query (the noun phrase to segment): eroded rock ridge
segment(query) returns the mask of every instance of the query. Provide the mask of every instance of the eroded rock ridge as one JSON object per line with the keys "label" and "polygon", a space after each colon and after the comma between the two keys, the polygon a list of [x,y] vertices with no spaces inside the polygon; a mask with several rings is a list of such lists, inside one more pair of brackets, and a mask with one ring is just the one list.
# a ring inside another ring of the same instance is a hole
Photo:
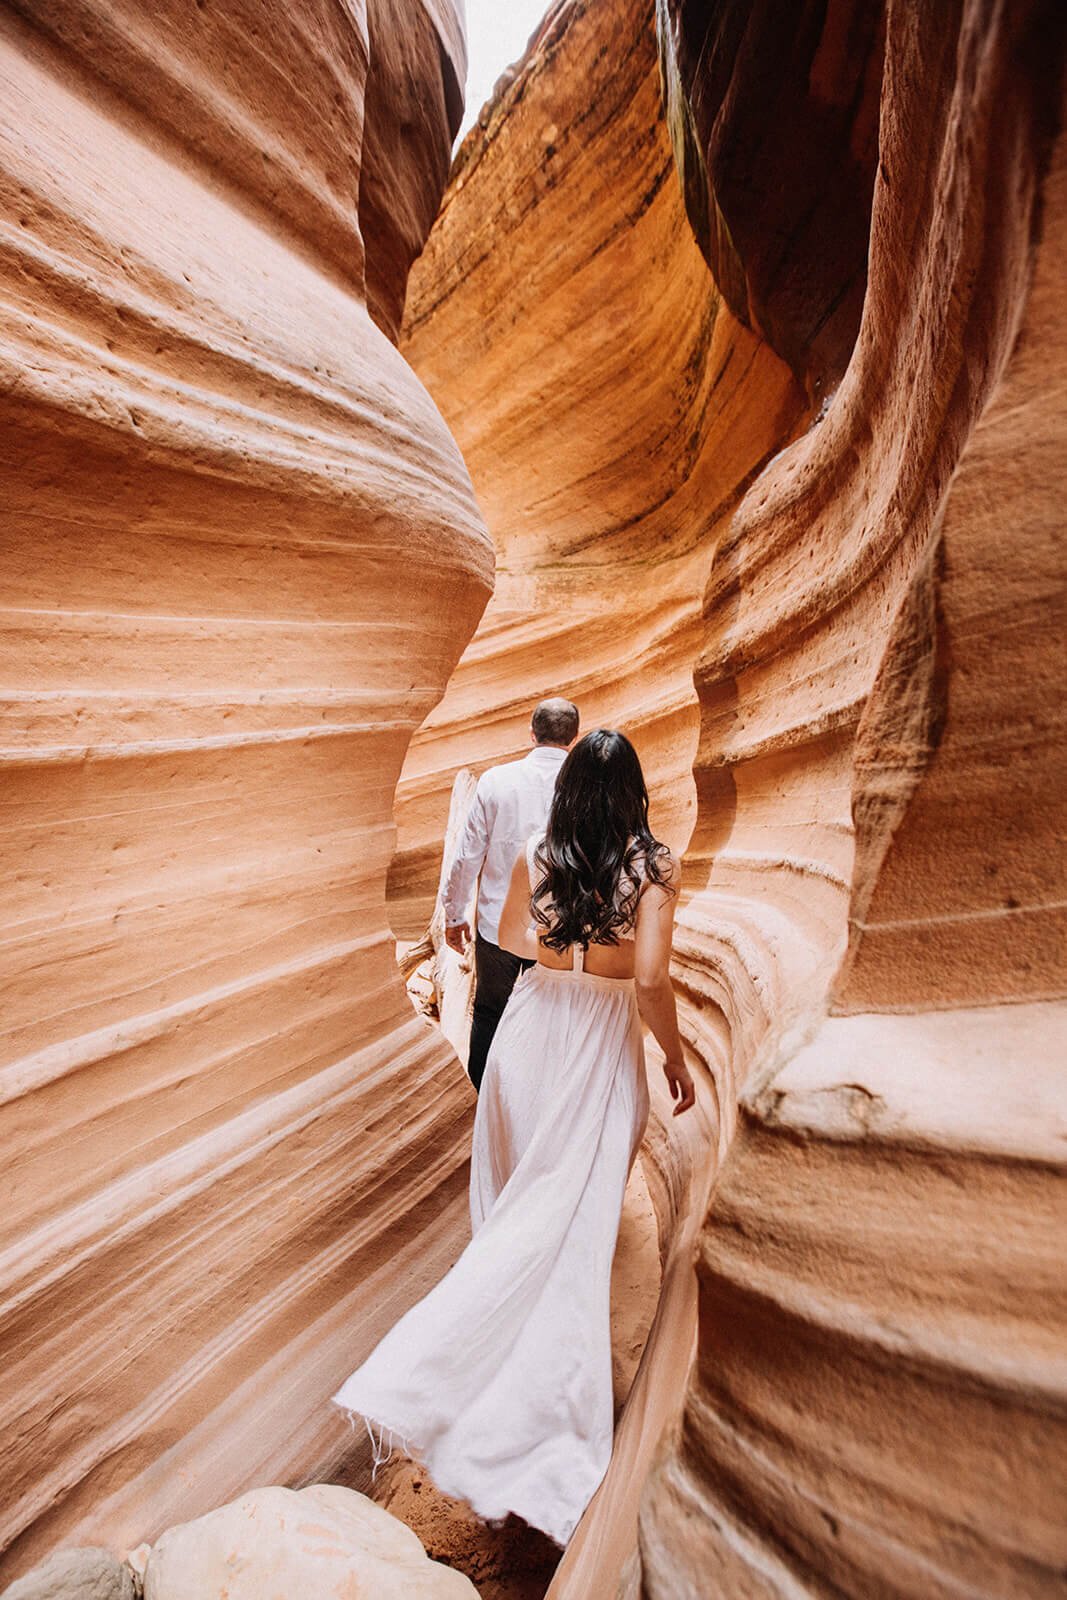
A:
{"label": "eroded rock ridge", "polygon": [[390,1322],[450,1261],[463,1238],[471,1094],[447,1045],[413,1014],[398,976],[383,902],[395,784],[410,736],[441,692],[491,588],[492,554],[463,463],[434,406],[387,336],[400,319],[407,269],[438,209],[464,72],[461,12],[448,0],[381,0],[346,6],[66,1],[6,8],[0,21],[0,298],[0,390],[3,908],[0,1275],[3,1583],[57,1543],[133,1544],[256,1483],[329,1477],[360,1443],[324,1400]]}
{"label": "eroded rock ridge", "polygon": [[[1063,1478],[1062,1302],[1054,1243],[1063,1224],[1062,909],[1053,796],[1063,791],[1057,616],[1064,467],[1062,20],[1051,6],[833,4],[798,8],[787,29],[773,7],[660,3],[661,117],[652,1],[597,6],[561,5],[466,144],[413,286],[402,343],[457,435],[500,556],[497,593],[442,702],[413,743],[399,792],[401,851],[391,881],[398,921],[420,919],[449,780],[456,767],[519,753],[529,703],[551,688],[633,734],[653,781],[655,821],[687,853],[675,968],[689,1046],[706,1073],[701,1116],[682,1131],[654,1122],[645,1156],[665,1239],[664,1297],[605,1487],[556,1575],[553,1597],[620,1592],[665,1600],[712,1585],[727,1594],[1052,1594],[1064,1559],[1053,1485]],[[725,1154],[699,1244],[699,1305],[669,1259],[692,1244]],[[636,1493],[674,1410],[668,1445],[645,1488],[635,1557]]]}

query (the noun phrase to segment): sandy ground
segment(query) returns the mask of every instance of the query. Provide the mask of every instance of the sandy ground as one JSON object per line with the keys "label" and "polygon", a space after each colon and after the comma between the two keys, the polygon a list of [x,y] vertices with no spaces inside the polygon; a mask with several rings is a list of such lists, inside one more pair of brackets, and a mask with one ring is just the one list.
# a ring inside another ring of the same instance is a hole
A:
{"label": "sandy ground", "polygon": [[[464,1571],[477,1588],[483,1600],[542,1600],[559,1558],[559,1549],[546,1537],[514,1517],[499,1527],[486,1527],[465,1504],[440,1495],[422,1468],[406,1458],[395,1458],[378,1478],[373,1498],[414,1530],[432,1558]],[[640,1161],[636,1161],[627,1189],[612,1274],[612,1311],[613,1379],[617,1417],[629,1392],[654,1314],[659,1293],[660,1273],[656,1221]]]}

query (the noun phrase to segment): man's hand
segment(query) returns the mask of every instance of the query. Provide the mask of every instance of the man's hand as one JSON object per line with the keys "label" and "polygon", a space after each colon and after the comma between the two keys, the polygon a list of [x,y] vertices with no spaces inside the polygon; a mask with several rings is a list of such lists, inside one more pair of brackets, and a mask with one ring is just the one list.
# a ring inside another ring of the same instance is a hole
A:
{"label": "man's hand", "polygon": [[464,954],[467,946],[471,940],[471,931],[468,922],[463,922],[458,924],[446,926],[445,933],[445,939],[448,946],[460,955]]}
{"label": "man's hand", "polygon": [[672,1098],[678,1102],[674,1108],[673,1115],[677,1116],[695,1105],[695,1089],[691,1075],[684,1062],[680,1060],[673,1061],[667,1060],[664,1064],[664,1069],[669,1085]]}

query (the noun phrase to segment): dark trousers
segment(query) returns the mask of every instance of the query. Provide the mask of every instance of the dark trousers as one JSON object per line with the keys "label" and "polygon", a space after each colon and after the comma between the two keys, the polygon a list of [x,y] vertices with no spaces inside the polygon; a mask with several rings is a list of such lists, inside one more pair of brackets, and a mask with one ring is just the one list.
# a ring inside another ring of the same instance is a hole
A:
{"label": "dark trousers", "polygon": [[468,1072],[476,1090],[480,1089],[490,1045],[515,982],[521,973],[534,963],[516,956],[476,934],[475,945],[475,991],[468,1060]]}

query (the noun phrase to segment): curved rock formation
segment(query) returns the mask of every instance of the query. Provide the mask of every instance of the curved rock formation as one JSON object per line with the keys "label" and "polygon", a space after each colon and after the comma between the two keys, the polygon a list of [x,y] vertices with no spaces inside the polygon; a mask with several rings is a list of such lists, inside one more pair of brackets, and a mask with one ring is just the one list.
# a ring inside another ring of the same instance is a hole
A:
{"label": "curved rock formation", "polygon": [[[2,1582],[60,1541],[135,1542],[256,1482],[330,1474],[352,1446],[324,1399],[390,1322],[452,1258],[466,1228],[464,1176],[471,1094],[441,1037],[414,1017],[397,973],[383,906],[394,788],[408,740],[440,693],[491,587],[491,554],[464,466],[433,404],[366,308],[387,328],[399,318],[406,269],[437,206],[463,73],[460,15],[449,0],[270,7],[233,0],[194,7],[65,0],[7,10],[0,25],[2,599],[3,928],[0,1152],[6,1177],[0,1247]],[[418,137],[388,122],[405,104],[397,84],[421,107]]]}
{"label": "curved rock formation", "polygon": [[[684,919],[729,1004],[734,1070],[745,1079],[740,1134],[720,1181],[701,1246],[699,1351],[678,1442],[647,1493],[640,1527],[645,1595],[666,1600],[699,1582],[740,1594],[1049,1595],[1059,1590],[1065,1553],[1058,1491],[1067,1463],[1061,1352],[1066,1318],[1054,1240],[1063,1233],[1064,1093],[1055,1060],[1063,1032],[1063,884],[1055,878],[1053,794],[1063,790],[1056,608],[1063,561],[1054,537],[1064,485],[1067,306],[1062,276],[1067,204],[1062,138],[1045,179],[1049,132],[1058,120],[1064,29],[1049,7],[889,6],[867,293],[855,353],[821,426],[786,452],[749,491],[704,601],[712,642],[700,667],[704,761],[737,796],[732,837],[811,838],[818,813],[855,826],[845,961],[831,984],[824,964],[795,962],[808,931],[782,892],[789,875],[811,882],[812,868],[781,854],[745,926],[763,933],[719,955],[738,897],[718,855]],[[700,83],[714,93],[715,53],[704,51]],[[843,862],[808,846],[818,874]],[[702,7],[672,6],[676,26]]]}
{"label": "curved rock formation", "polygon": [[[414,274],[402,344],[456,431],[499,554],[498,591],[442,702],[413,743],[399,792],[400,852],[390,883],[397,928],[420,929],[454,770],[520,752],[530,703],[549,688],[572,695],[586,717],[631,728],[652,776],[658,826],[688,853],[675,965],[688,1042],[706,1069],[703,1123],[653,1131],[645,1157],[665,1241],[664,1301],[621,1429],[610,1477],[558,1571],[551,1595],[725,1593],[1050,1594],[1061,1562],[1052,1517],[1064,1399],[1051,1344],[1062,1332],[1049,1227],[1062,1170],[1063,1103],[1050,1064],[1062,1027],[1050,797],[1063,782],[1054,739],[1053,528],[1063,480],[1062,178],[1046,165],[1063,55],[1062,25],[1050,6],[802,6],[784,33],[770,6],[660,4],[667,121],[655,108],[651,4],[622,0],[611,9],[563,5],[461,151],[441,217]],[[643,1502],[639,1562],[625,1564],[641,1484],[696,1340],[696,1360],[678,1428]],[[674,133],[688,211],[719,286],[705,280],[663,166],[668,128]],[[741,1102],[738,1132],[701,1241],[698,1308],[684,1266]]]}
{"label": "curved rock formation", "polygon": [[[687,1595],[1051,1595],[1067,1560],[1051,1497],[1063,1474],[1062,1290],[1055,1232],[1066,1128],[1054,1065],[1063,889],[1052,877],[1058,757],[1054,614],[1065,453],[1063,26],[1052,5],[839,0],[795,9],[690,0],[558,4],[465,145],[410,295],[401,344],[460,441],[499,556],[497,595],[403,767],[390,912],[398,932],[419,935],[429,918],[454,773],[523,752],[530,705],[551,689],[633,733],[652,780],[656,827],[687,854],[675,969],[701,1109],[675,1126],[660,1095],[642,1162],[659,1218],[663,1294],[603,1487],[552,1581],[552,1600]],[[410,734],[434,704],[485,603],[491,560],[465,471],[436,410],[388,339],[444,173],[462,46],[449,0],[287,8],[264,51],[262,6],[176,10],[64,0],[9,10],[0,28],[3,332],[5,767],[4,1159],[9,1176],[0,1252],[6,1577],[61,1539],[135,1541],[248,1485],[339,1471],[346,1443],[321,1399],[453,1255],[465,1229],[462,1168],[470,1098],[448,1050],[410,1012],[395,970],[384,902],[393,792]]]}
{"label": "curved rock formation", "polygon": [[417,1538],[401,1522],[359,1494],[333,1484],[315,1484],[297,1493],[282,1487],[259,1488],[192,1522],[167,1530],[150,1553],[144,1576],[144,1600],[266,1600],[267,1596],[296,1600],[299,1595],[314,1595],[316,1600],[359,1600],[363,1595],[380,1600],[477,1600],[477,1590],[463,1574],[428,1559]]}
{"label": "curved rock formation", "polygon": [[765,335],[817,395],[835,387],[851,357],[864,299],[873,180],[878,156],[879,98],[884,46],[883,0],[805,0],[786,9],[765,0],[660,2],[657,9],[665,108],[691,225],[720,291],[741,321]]}
{"label": "curved rock formation", "polygon": [[453,775],[525,753],[533,704],[547,692],[561,692],[579,703],[585,727],[624,722],[650,772],[657,825],[674,846],[684,847],[692,830],[696,799],[691,777],[698,723],[691,669],[700,649],[699,601],[715,548],[746,482],[801,422],[804,398],[784,363],[737,321],[720,299],[687,227],[661,112],[652,0],[618,3],[610,28],[603,8],[571,0],[545,24],[524,66],[463,144],[437,225],[413,273],[401,347],[431,392],[460,444],[498,554],[494,598],[442,701],[414,740],[398,795],[399,850],[390,878],[390,907],[398,937],[418,937],[430,919]]}

